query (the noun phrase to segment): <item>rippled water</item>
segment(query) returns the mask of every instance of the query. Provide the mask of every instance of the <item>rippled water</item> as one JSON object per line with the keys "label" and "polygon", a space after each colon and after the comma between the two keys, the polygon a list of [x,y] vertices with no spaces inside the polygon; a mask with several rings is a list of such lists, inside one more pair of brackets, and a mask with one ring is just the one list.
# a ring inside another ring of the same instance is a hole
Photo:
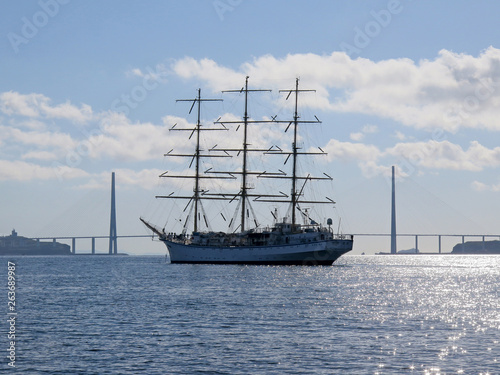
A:
{"label": "rippled water", "polygon": [[[6,284],[7,260],[16,261],[18,314],[16,370],[7,367],[8,359],[3,358],[0,368],[12,373],[33,374],[392,374],[500,374],[500,344],[500,256],[343,256],[331,267],[179,265],[166,264],[162,257],[116,257],[100,256],[3,258],[2,274]],[[5,319],[0,344],[7,349]],[[8,306],[4,293],[4,312]]]}

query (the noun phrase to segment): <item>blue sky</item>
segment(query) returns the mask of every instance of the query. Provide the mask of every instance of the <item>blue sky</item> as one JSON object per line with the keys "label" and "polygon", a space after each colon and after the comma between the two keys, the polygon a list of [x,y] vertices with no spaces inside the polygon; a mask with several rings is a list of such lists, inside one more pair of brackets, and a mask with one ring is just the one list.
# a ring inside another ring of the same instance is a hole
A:
{"label": "blue sky", "polygon": [[[302,87],[318,91],[304,102],[304,114],[319,116],[324,127],[317,139],[329,154],[322,166],[334,175],[333,194],[345,233],[387,233],[390,227],[390,188],[387,177],[391,164],[398,167],[398,230],[405,233],[498,234],[500,148],[498,144],[500,96],[499,2],[492,1],[258,1],[240,0],[176,1],[2,1],[0,16],[0,170],[1,197],[0,234],[8,234],[13,227],[25,236],[105,235],[109,228],[109,186],[111,170],[117,173],[118,234],[147,234],[138,219],[139,215],[162,221],[154,196],[166,188],[157,176],[169,167],[162,155],[183,141],[167,131],[173,122],[196,121],[176,99],[193,97],[199,87],[207,95],[221,99],[220,90],[241,87],[247,74],[253,85],[275,90],[266,107],[269,111],[279,110],[277,90],[292,87],[296,77],[300,77]],[[154,242],[123,240],[118,247],[129,253],[161,253],[165,250]],[[222,107],[206,107],[206,121],[216,120],[219,110],[229,115],[242,116],[237,103],[228,97]],[[356,243],[355,253],[386,250],[390,241],[360,238]],[[422,250],[436,250],[436,242],[421,240]],[[401,240],[399,249],[413,247],[412,241]]]}

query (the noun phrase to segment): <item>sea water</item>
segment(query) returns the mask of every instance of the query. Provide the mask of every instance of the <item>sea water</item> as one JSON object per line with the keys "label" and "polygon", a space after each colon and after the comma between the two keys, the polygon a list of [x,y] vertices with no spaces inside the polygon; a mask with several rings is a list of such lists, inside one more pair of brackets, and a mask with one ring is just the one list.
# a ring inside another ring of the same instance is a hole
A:
{"label": "sea water", "polygon": [[8,311],[7,288],[0,299],[5,312],[0,341],[3,351],[0,367],[2,373],[43,374],[459,374],[500,374],[500,256],[409,255],[405,256],[354,256],[345,255],[330,267],[209,265],[171,265],[162,257],[124,256],[1,257],[3,285],[7,285],[7,261],[14,263],[16,276],[15,367],[9,366]]}

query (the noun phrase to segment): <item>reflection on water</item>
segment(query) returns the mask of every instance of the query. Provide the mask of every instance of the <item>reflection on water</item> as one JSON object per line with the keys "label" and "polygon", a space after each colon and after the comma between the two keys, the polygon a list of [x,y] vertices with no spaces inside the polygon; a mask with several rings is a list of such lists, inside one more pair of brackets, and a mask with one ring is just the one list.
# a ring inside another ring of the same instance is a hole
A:
{"label": "reflection on water", "polygon": [[492,374],[499,373],[500,305],[498,282],[500,274],[500,256],[415,255],[411,256],[343,256],[333,267],[293,267],[182,265],[166,264],[162,257],[37,257],[17,259],[19,276],[19,346],[20,350],[19,367],[24,373],[169,374],[405,374]]}

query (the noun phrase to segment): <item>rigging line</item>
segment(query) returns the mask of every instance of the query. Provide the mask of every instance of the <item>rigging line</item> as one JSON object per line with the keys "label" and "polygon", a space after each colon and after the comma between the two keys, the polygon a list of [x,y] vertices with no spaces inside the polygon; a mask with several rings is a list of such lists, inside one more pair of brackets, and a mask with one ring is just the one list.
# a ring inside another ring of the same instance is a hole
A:
{"label": "rigging line", "polygon": [[212,229],[209,223],[206,218],[207,217],[205,209],[202,203],[202,201],[199,202],[199,203],[206,226],[208,230],[208,231],[212,231]]}
{"label": "rigging line", "polygon": [[298,194],[298,197],[302,196],[303,191],[306,184],[309,179],[310,181],[310,174],[308,174]]}
{"label": "rigging line", "polygon": [[194,208],[194,204],[191,204],[190,207],[190,209],[185,221],[183,228],[183,233],[186,233],[192,213],[192,212]]}
{"label": "rigging line", "polygon": [[249,207],[253,217],[255,225],[257,226],[255,227],[259,227],[260,225],[257,220],[257,215],[256,215],[252,205],[251,204],[249,200],[248,201],[248,207]]}
{"label": "rigging line", "polygon": [[286,211],[285,217],[288,218],[290,218],[291,214],[292,207],[292,203],[289,203],[288,207]]}
{"label": "rigging line", "polygon": [[248,81],[249,77],[246,75],[245,81],[245,85],[239,90],[227,90],[222,92],[228,92],[239,93],[240,96],[244,92],[244,111],[242,125],[243,123],[243,140],[242,153],[243,151],[242,159],[241,190],[241,195],[242,199],[240,200],[241,206],[241,231],[245,231],[246,212],[247,182],[247,176],[248,166],[247,162],[248,148],[249,144],[247,139],[248,135],[248,124],[252,121],[249,121],[251,117],[248,112],[249,108],[248,94],[252,92],[268,92],[272,90],[264,89],[248,89]]}
{"label": "rigging line", "polygon": [[[227,211],[225,207],[222,207],[217,213],[215,216],[221,215],[222,219],[223,217],[224,222],[228,223],[227,222],[227,218],[226,220]],[[224,215],[225,213],[226,215]]]}
{"label": "rigging line", "polygon": [[302,214],[304,219],[307,220],[307,224],[311,224],[312,225],[314,221],[314,224],[318,224],[318,221],[311,218],[310,211],[310,209],[306,208],[307,209],[303,210],[299,207],[297,207],[298,211]]}
{"label": "rigging line", "polygon": [[236,221],[236,217],[238,216],[241,204],[241,200],[242,199],[238,200],[237,206],[234,213],[232,218],[229,224],[229,228],[232,232],[233,228],[233,225]]}
{"label": "rigging line", "polygon": [[[174,200],[173,200],[171,205],[168,207],[163,206],[163,212],[168,211],[168,214],[164,216],[166,216],[166,219],[163,228],[166,228],[169,222],[169,219],[174,217],[174,210],[181,211],[182,211],[182,209],[180,205]],[[177,224],[177,219],[174,219],[174,223]],[[161,214],[161,213],[162,212],[158,213]]]}

